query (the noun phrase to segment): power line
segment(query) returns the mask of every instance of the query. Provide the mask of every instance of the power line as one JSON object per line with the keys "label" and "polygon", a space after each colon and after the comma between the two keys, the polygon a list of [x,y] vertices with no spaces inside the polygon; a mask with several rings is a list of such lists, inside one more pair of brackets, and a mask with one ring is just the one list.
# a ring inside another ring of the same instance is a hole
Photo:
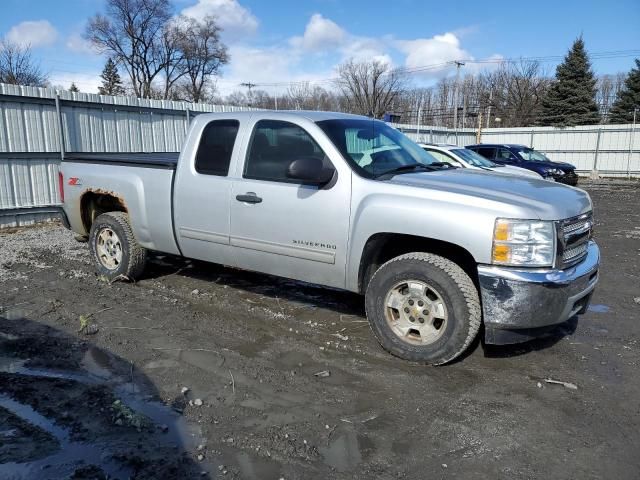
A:
{"label": "power line", "polygon": [[[398,67],[389,72],[397,74],[413,74],[420,73],[431,70],[438,70],[448,67],[452,67],[459,62],[474,64],[503,64],[524,62],[528,61],[549,62],[556,61],[564,59],[566,55],[551,55],[549,56],[515,57],[507,58],[485,59],[478,60],[472,59],[463,59],[427,65],[411,67]],[[588,53],[591,60],[597,60],[615,58],[633,57],[640,56],[640,49],[632,49],[628,50],[621,50],[597,52]],[[321,79],[304,81],[282,82],[270,82],[258,83],[257,86],[263,87],[291,86],[295,85],[332,83],[339,80],[339,76]]]}

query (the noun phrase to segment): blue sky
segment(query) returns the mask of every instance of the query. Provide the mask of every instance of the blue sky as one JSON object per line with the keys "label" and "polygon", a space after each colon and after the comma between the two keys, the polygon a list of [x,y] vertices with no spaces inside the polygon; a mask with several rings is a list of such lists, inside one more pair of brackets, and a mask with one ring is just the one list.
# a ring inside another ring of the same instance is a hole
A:
{"label": "blue sky", "polygon": [[[218,83],[221,93],[228,93],[238,88],[239,83],[249,81],[264,85],[271,92],[284,91],[286,82],[308,80],[324,85],[334,76],[336,65],[348,58],[363,59],[376,58],[394,65],[413,68],[463,59],[478,60],[523,57],[547,57],[565,54],[573,39],[582,34],[590,53],[632,50],[640,51],[640,2],[636,0],[605,2],[596,0],[519,2],[515,1],[461,1],[455,2],[407,0],[380,1],[376,0],[174,0],[175,11],[197,17],[210,13],[217,15],[224,30],[224,40],[230,48],[231,60]],[[99,82],[98,77],[105,59],[92,51],[81,35],[88,17],[103,10],[103,0],[2,0],[0,20],[0,36],[31,44],[35,56],[50,75],[52,83],[67,86],[73,81],[84,91],[94,92]],[[593,59],[594,70],[599,74],[626,71],[633,65],[633,57]],[[446,65],[411,75],[415,85],[429,85],[454,70]],[[468,63],[463,70],[468,73],[493,65]],[[557,61],[549,60],[543,63],[552,74]]]}

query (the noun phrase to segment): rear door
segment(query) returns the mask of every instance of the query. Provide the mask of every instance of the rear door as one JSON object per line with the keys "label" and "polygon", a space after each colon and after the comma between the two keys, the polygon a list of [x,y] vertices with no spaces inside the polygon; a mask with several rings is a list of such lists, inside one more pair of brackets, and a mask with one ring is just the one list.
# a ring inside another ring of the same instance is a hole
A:
{"label": "rear door", "polygon": [[[240,127],[240,118],[216,119],[204,124],[195,123],[189,137],[200,140],[190,151],[183,152],[174,181],[174,228],[183,256],[229,265],[235,265],[230,244],[230,210],[231,180],[229,176],[230,166],[238,151]],[[195,144],[187,139],[186,145]],[[197,117],[195,122],[201,122]]]}
{"label": "rear door", "polygon": [[[337,151],[316,125],[310,122],[285,121],[262,118],[253,122],[251,135],[247,144],[244,165],[237,171],[231,193],[231,241],[239,267],[335,287],[344,287],[347,244],[350,210],[351,173],[346,164],[333,165],[327,154],[328,149]],[[286,176],[287,167],[292,161],[303,157],[315,157],[323,160],[326,168],[337,168],[337,173],[328,185],[321,187],[303,184]]]}
{"label": "rear door", "polygon": [[486,158],[489,160],[493,161],[495,156],[496,148],[494,147],[474,147],[474,149],[477,153]]}

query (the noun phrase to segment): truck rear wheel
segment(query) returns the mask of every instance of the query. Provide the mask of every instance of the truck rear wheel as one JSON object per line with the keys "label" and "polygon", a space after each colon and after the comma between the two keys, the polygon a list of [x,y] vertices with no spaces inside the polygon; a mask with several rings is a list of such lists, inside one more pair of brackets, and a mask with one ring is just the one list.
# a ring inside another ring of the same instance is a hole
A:
{"label": "truck rear wheel", "polygon": [[430,253],[415,252],[396,257],[383,265],[375,272],[368,285],[365,299],[367,316],[373,333],[384,348],[392,354],[405,360],[436,365],[444,364],[453,360],[467,349],[478,333],[481,322],[481,310],[478,292],[471,278],[455,263],[442,257]]}
{"label": "truck rear wheel", "polygon": [[123,212],[109,212],[100,215],[96,218],[91,227],[89,239],[89,247],[95,262],[98,274],[111,280],[121,277],[134,280],[143,273],[146,261],[146,250],[137,243],[128,219],[128,215]]}

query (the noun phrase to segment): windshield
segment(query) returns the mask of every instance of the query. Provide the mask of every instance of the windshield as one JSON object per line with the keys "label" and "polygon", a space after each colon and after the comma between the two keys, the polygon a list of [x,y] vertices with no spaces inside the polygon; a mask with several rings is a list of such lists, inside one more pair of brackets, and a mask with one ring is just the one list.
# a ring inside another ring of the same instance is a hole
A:
{"label": "windshield", "polygon": [[380,121],[363,119],[338,119],[320,121],[316,123],[325,133],[346,159],[357,172],[365,177],[372,178],[393,170],[403,167],[417,164],[427,166],[433,163],[438,163],[437,159],[428,153],[400,132]]}
{"label": "windshield", "polygon": [[530,148],[518,149],[518,154],[526,161],[531,161],[548,162],[551,160],[540,152],[534,150]]}
{"label": "windshield", "polygon": [[490,168],[496,167],[497,165],[479,154],[469,149],[460,148],[451,150],[453,154],[461,158],[472,166]]}

